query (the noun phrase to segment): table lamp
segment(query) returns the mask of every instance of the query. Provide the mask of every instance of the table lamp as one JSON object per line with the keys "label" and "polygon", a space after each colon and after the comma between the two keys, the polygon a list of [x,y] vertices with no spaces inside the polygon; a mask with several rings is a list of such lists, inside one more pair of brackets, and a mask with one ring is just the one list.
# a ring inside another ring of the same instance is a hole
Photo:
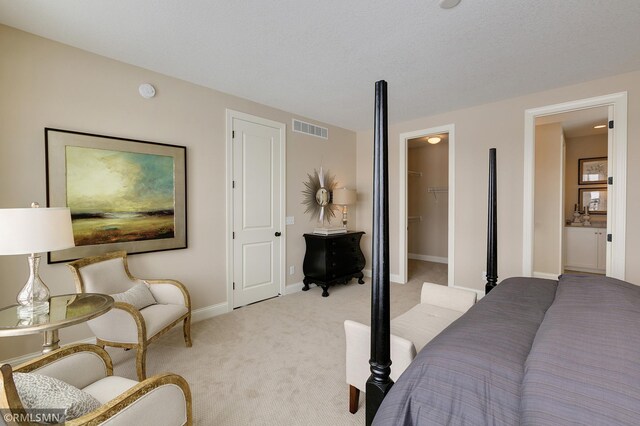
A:
{"label": "table lamp", "polygon": [[39,276],[38,270],[40,259],[39,253],[69,248],[75,246],[73,235],[70,212],[69,208],[39,208],[38,203],[32,203],[32,208],[22,208],[0,209],[0,255],[7,255],[30,254],[28,258],[30,274],[26,284],[19,293],[17,297],[19,315],[21,318],[49,313],[49,290]]}
{"label": "table lamp", "polygon": [[343,209],[343,216],[342,223],[343,221],[343,226],[346,230],[347,224],[347,206],[350,205],[355,204],[357,199],[357,194],[355,190],[344,188],[333,190],[333,203],[337,205],[341,205]]}

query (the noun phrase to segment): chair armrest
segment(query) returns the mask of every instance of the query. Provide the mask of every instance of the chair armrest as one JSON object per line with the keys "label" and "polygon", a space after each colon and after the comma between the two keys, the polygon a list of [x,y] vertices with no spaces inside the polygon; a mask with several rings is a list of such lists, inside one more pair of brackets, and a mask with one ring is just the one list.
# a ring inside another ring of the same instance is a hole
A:
{"label": "chair armrest", "polygon": [[146,339],[146,325],[143,317],[137,309],[130,304],[122,302],[115,302],[112,309],[104,314],[87,322],[88,325],[97,338],[104,341],[110,342],[137,344]]}
{"label": "chair armrest", "polygon": [[189,386],[185,379],[178,375],[169,373],[164,373],[149,378],[139,383],[114,399],[105,404],[95,411],[79,418],[66,422],[66,426],[93,425],[125,425],[140,424],[140,419],[144,419],[144,424],[160,424],[170,426],[192,425],[192,400]]}
{"label": "chair armrest", "polygon": [[392,363],[390,377],[396,383],[398,379],[411,363],[417,354],[417,351],[414,343],[409,340],[391,333],[390,338],[391,359]]}
{"label": "chair armrest", "polygon": [[172,280],[143,280],[149,285],[149,289],[158,303],[181,305],[187,307],[190,311],[191,305],[190,296],[188,291],[184,285],[178,281]]}
{"label": "chair armrest", "polygon": [[26,373],[29,372],[36,373],[56,378],[72,385],[78,388],[83,388],[96,381],[113,374],[113,366],[111,358],[106,351],[98,346],[89,344],[74,344],[62,348],[15,367],[14,371]]}
{"label": "chair armrest", "polygon": [[[370,357],[370,337],[371,331],[369,326],[350,320],[344,322],[346,341],[346,382],[365,392],[366,381],[371,374],[369,361]],[[390,354],[392,362],[391,369],[391,378],[395,381],[404,371],[416,356],[416,349],[414,344],[410,341],[397,335],[391,334],[391,349]]]}
{"label": "chair armrest", "polygon": [[453,310],[464,313],[476,303],[477,298],[477,294],[473,291],[425,282],[423,285],[421,293],[421,303],[429,304]]}
{"label": "chair armrest", "polygon": [[369,362],[370,354],[370,327],[354,321],[349,320],[345,320],[344,325],[346,340],[346,383],[364,391],[366,382],[370,374]]}
{"label": "chair armrest", "polygon": [[[9,413],[18,413],[23,412],[24,408],[13,380],[13,371],[10,364],[2,364],[0,367],[0,410]],[[22,423],[18,423],[11,421],[7,421],[11,425],[17,424],[22,426]],[[6,425],[7,422],[0,421],[0,425]],[[4,421],[4,416],[2,416],[2,417]]]}

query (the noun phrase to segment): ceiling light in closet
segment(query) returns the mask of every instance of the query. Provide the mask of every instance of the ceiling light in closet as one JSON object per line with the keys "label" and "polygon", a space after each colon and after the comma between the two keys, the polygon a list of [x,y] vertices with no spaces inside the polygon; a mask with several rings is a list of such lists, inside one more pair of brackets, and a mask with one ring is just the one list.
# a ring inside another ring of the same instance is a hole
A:
{"label": "ceiling light in closet", "polygon": [[427,137],[427,142],[431,144],[436,144],[440,142],[441,140],[441,138],[439,137],[429,137],[428,139]]}
{"label": "ceiling light in closet", "polygon": [[458,5],[460,2],[460,0],[439,0],[439,4],[441,8],[445,9],[449,9],[454,7]]}

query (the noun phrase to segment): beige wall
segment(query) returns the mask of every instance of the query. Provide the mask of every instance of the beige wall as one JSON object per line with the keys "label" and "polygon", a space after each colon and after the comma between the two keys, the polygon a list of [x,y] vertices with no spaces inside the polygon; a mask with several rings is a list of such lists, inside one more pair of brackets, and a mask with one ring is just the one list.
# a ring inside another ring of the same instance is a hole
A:
{"label": "beige wall", "polygon": [[561,200],[561,185],[563,138],[563,130],[560,122],[543,125],[537,125],[535,131],[535,183],[534,206],[534,248],[533,271],[539,273],[557,275],[561,274],[561,260],[560,239],[563,223]]}
{"label": "beige wall", "polygon": [[[608,157],[608,141],[606,133],[605,135],[595,135],[580,137],[566,139],[566,157],[565,180],[565,219],[573,219],[574,204],[578,203],[578,188],[590,187],[587,185],[578,186],[578,162],[580,158]],[[591,215],[590,222],[606,221],[606,215]],[[634,185],[628,185],[633,190]],[[600,187],[606,185],[596,185]]]}
{"label": "beige wall", "polygon": [[[46,199],[45,172],[44,126],[187,146],[188,174],[188,249],[131,256],[130,261],[132,272],[142,277],[171,277],[182,281],[189,287],[195,309],[226,303],[225,216],[225,109],[229,108],[284,123],[287,127],[287,216],[295,216],[295,224],[286,228],[287,254],[287,283],[302,282],[302,262],[305,250],[302,234],[314,229],[301,204],[306,175],[321,165],[335,174],[340,185],[354,188],[356,183],[355,132],[329,126],[329,141],[290,131],[292,114],[89,53],[0,25],[0,204],[0,208],[27,207],[34,200],[44,204]],[[0,261],[0,306],[10,305],[27,278],[26,256],[1,256]],[[63,264],[45,265],[41,266],[41,275],[54,294],[74,292],[71,275]],[[0,338],[0,360],[37,350],[40,343],[39,335],[20,338]],[[89,337],[88,329],[83,325],[62,330],[61,337],[67,342]],[[139,96],[138,85],[148,81],[156,87],[158,96],[148,101]],[[350,209],[350,225],[356,228],[356,207]],[[295,266],[296,275],[288,276],[288,266]]]}
{"label": "beige wall", "polygon": [[[634,72],[510,99],[389,125],[390,215],[390,242],[391,246],[390,269],[392,274],[399,273],[398,244],[398,181],[399,133],[421,130],[451,123],[455,124],[456,147],[455,152],[456,215],[455,222],[455,285],[482,290],[485,284],[481,278],[486,264],[486,225],[487,209],[488,149],[497,147],[499,280],[522,274],[522,230],[524,139],[524,110],[533,108],[624,91],[628,92],[628,165],[626,279],[640,285],[640,263],[631,261],[640,257],[640,222],[633,220],[633,212],[640,211],[640,200],[637,187],[632,183],[640,181],[640,146],[637,142],[640,138],[640,72]],[[358,217],[358,227],[368,233],[362,246],[370,260],[372,211],[370,207],[372,196],[372,177],[373,135],[371,129],[357,133],[357,152],[358,166],[357,181],[360,198]],[[371,82],[371,104],[373,108],[374,82]],[[389,81],[389,91],[394,94],[394,81]],[[392,103],[388,106],[392,112],[397,105]]]}
{"label": "beige wall", "polygon": [[408,149],[407,161],[409,170],[421,172],[423,176],[408,176],[407,181],[408,203],[408,216],[422,216],[422,221],[408,221],[408,253],[420,256],[447,258],[448,236],[448,201],[447,192],[439,193],[428,193],[428,187],[446,188],[448,184],[448,153],[449,145],[445,140],[435,145],[424,144],[424,146]]}

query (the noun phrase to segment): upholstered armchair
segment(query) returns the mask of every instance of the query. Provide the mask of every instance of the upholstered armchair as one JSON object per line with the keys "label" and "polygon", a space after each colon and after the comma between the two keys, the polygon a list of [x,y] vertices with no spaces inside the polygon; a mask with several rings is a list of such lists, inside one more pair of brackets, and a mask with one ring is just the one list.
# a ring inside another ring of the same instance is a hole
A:
{"label": "upholstered armchair", "polygon": [[[138,379],[142,382],[146,377],[146,352],[148,345],[167,332],[178,323],[183,322],[184,341],[187,347],[192,347],[190,328],[191,318],[190,295],[183,284],[174,280],[143,280],[133,277],[128,268],[126,251],[118,251],[103,255],[81,259],[68,264],[74,276],[77,292],[100,293],[112,295],[116,301],[108,313],[87,322],[96,337],[96,344],[102,347],[109,346],[137,350],[136,363]],[[139,290],[147,293],[147,302],[141,304],[139,300],[127,302],[127,294],[136,293],[140,296]],[[149,290],[152,296],[149,302]]]}
{"label": "upholstered armchair", "polygon": [[[17,415],[38,407],[29,407],[27,400],[36,405],[38,398],[46,402],[48,409],[57,408],[51,405],[53,397],[58,408],[62,406],[79,405],[73,398],[79,396],[91,400],[94,405],[84,405],[80,412],[87,411],[88,406],[98,407],[78,417],[65,422],[66,426],[87,425],[156,425],[179,426],[192,424],[192,412],[191,393],[188,383],[180,376],[169,373],[160,374],[140,382],[125,378],[113,376],[113,368],[111,359],[105,350],[95,345],[79,344],[64,347],[12,369],[8,363],[0,366],[0,406],[5,422],[9,424],[28,424],[22,421],[12,422],[7,413]],[[32,373],[61,381],[65,391],[59,391],[52,395],[46,395],[52,390],[46,386],[35,386],[24,388],[26,382],[21,382],[15,373]]]}

